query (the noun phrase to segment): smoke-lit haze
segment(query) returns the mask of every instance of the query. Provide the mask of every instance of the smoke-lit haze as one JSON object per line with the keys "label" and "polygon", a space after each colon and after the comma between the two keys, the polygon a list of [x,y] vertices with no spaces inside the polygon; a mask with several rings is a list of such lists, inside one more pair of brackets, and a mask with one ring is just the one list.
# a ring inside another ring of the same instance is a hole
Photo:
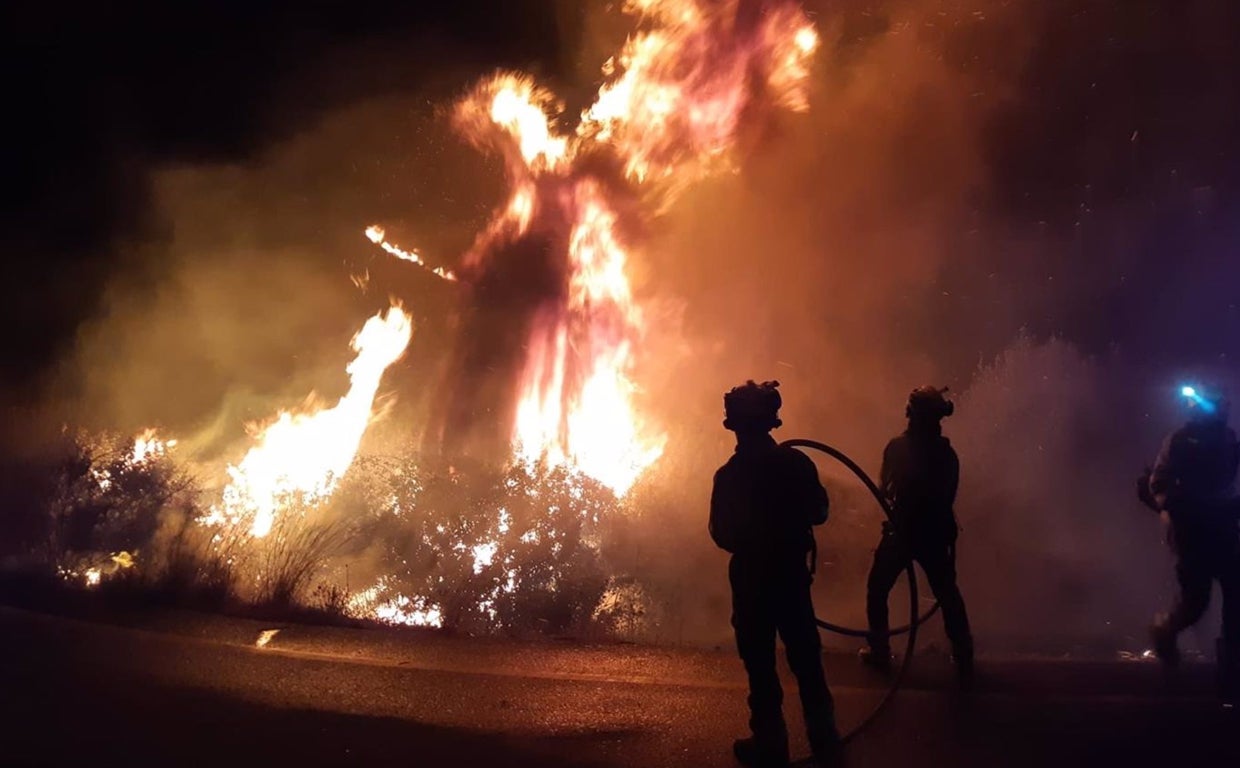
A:
{"label": "smoke-lit haze", "polygon": [[[1235,189],[1240,123],[1236,11],[1224,3],[914,2],[808,4],[821,36],[808,113],[758,115],[742,131],[738,171],[694,185],[661,216],[649,220],[630,274],[650,330],[636,361],[640,409],[669,436],[665,456],[636,491],[642,533],[625,554],[655,578],[681,611],[663,637],[711,642],[728,637],[724,560],[704,534],[711,473],[732,448],[721,423],[722,391],[748,378],[781,380],[785,399],[783,437],[810,437],[840,447],[874,473],[884,441],[902,429],[903,399],[914,385],[949,384],[959,406],[944,427],[962,456],[961,579],[982,645],[1035,649],[1044,638],[1138,648],[1146,618],[1169,595],[1170,570],[1154,519],[1134,499],[1133,480],[1178,417],[1171,398],[1179,378],[1200,371],[1227,377],[1229,344],[1239,337],[1225,279],[1238,238]],[[311,391],[330,401],[344,393],[349,338],[394,296],[414,316],[414,341],[380,387],[393,408],[362,449],[401,439],[435,442],[445,393],[457,387],[494,395],[496,413],[513,407],[501,380],[453,382],[463,290],[383,253],[362,235],[371,223],[433,264],[455,267],[506,192],[502,160],[481,154],[454,133],[445,109],[494,63],[475,50],[406,88],[391,82],[353,97],[328,67],[296,82],[311,92],[320,77],[336,96],[322,109],[299,109],[302,93],[272,93],[281,126],[244,154],[170,153],[144,167],[150,191],[128,215],[143,223],[99,244],[97,300],[45,377],[34,419],[135,431],[156,423],[206,459],[237,458],[248,423],[296,405]],[[877,534],[877,510],[837,468],[822,464],[838,495],[834,519],[821,533],[823,602],[852,624],[860,621],[864,571]],[[538,14],[560,22],[543,78],[568,100],[569,121],[598,83],[594,75],[627,27],[594,4],[577,19],[567,6]],[[362,37],[338,54],[350,72],[364,72],[379,42]]]}

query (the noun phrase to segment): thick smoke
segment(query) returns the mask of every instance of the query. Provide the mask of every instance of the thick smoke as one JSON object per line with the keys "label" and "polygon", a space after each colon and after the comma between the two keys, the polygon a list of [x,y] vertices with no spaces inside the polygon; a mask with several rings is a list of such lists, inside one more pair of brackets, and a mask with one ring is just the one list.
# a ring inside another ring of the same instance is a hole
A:
{"label": "thick smoke", "polygon": [[[945,424],[963,460],[961,573],[982,647],[1037,649],[1084,643],[1135,649],[1146,614],[1164,598],[1169,574],[1155,522],[1133,500],[1132,481],[1177,416],[1166,406],[1176,370],[1087,339],[1054,336],[1074,317],[1088,317],[1093,294],[1111,275],[1092,263],[1088,243],[1140,233],[1134,207],[1097,205],[1073,225],[1048,224],[1019,203],[1003,158],[1012,120],[1029,107],[1028,76],[1060,18],[1033,0],[980,11],[954,3],[813,4],[823,38],[809,114],[750,121],[739,157],[740,172],[701,183],[650,226],[651,242],[635,255],[634,282],[653,327],[636,376],[644,388],[642,406],[669,434],[668,453],[633,494],[639,522],[611,547],[614,569],[645,581],[668,612],[657,639],[723,643],[728,633],[724,560],[705,537],[710,475],[732,449],[720,421],[723,390],[747,378],[779,378],[786,396],[784,437],[818,437],[844,450],[874,473],[884,441],[902,429],[902,402],[914,385],[949,384],[959,400],[958,415]],[[381,222],[394,242],[416,247],[433,263],[453,264],[486,222],[504,187],[502,167],[456,139],[437,102],[418,95],[370,99],[311,121],[242,164],[164,167],[155,174],[153,213],[162,235],[132,247],[131,268],[109,283],[101,312],[82,327],[53,399],[62,419],[126,430],[161,424],[205,459],[234,458],[246,423],[295,405],[311,391],[329,401],[343,392],[348,339],[365,318],[397,296],[415,316],[414,342],[384,381],[396,404],[367,445],[408,440],[442,443],[444,429],[503,421],[502,374],[458,360],[459,335],[503,305],[467,306],[458,289],[381,253],[361,236],[365,225]],[[859,623],[867,556],[877,537],[877,510],[845,475],[823,464],[836,500],[834,520],[822,531],[821,603],[842,619]],[[593,72],[614,42],[614,17],[591,14],[581,72]],[[494,413],[443,413],[456,387],[495,395]],[[1076,284],[1063,268],[1065,251],[1087,264]],[[592,75],[577,75],[572,87],[588,93]]]}

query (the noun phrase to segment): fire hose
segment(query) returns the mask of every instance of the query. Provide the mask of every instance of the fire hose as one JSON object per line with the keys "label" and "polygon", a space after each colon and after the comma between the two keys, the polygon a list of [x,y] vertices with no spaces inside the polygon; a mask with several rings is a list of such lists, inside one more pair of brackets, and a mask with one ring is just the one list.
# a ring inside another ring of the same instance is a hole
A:
{"label": "fire hose", "polygon": [[[900,686],[911,664],[915,650],[918,628],[935,614],[940,609],[937,600],[924,614],[918,615],[918,591],[916,573],[911,559],[905,569],[909,595],[909,619],[907,624],[889,630],[888,637],[908,634],[903,660],[884,695],[869,714],[842,736],[844,742],[849,741],[873,723],[886,707]],[[860,466],[841,451],[821,442],[804,439],[793,439],[782,442],[783,447],[808,448],[824,453],[842,464],[861,480],[877,502],[888,520],[893,521],[893,511],[888,501],[879,488]],[[822,629],[848,637],[869,637],[869,631],[836,624],[816,617],[817,625]]]}

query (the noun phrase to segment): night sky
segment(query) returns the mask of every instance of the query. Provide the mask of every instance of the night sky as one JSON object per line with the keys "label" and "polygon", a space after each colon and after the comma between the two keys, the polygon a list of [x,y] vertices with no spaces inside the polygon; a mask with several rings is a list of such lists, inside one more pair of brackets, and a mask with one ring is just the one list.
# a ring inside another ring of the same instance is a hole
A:
{"label": "night sky", "polygon": [[172,162],[242,162],[325,112],[373,96],[406,90],[446,100],[474,77],[501,65],[553,72],[562,56],[560,24],[573,22],[549,3],[521,4],[462,0],[451,3],[351,2],[347,3],[225,2],[71,4],[15,2],[2,11],[10,39],[4,44],[7,114],[3,147],[4,185],[0,241],[4,253],[3,306],[5,333],[5,379],[28,386],[64,349],[78,324],[91,315],[107,276],[124,267],[117,247],[128,241],[159,236],[159,223],[149,218],[151,170]]}
{"label": "night sky", "polygon": [[[161,236],[160,223],[150,215],[150,174],[175,162],[241,162],[327,111],[376,95],[409,92],[444,102],[479,75],[499,66],[521,67],[553,81],[581,70],[581,3],[459,1],[452,3],[352,2],[348,3],[222,2],[67,4],[52,2],[6,4],[4,19],[4,197],[0,215],[6,391],[31,398],[79,325],[97,311],[101,289],[112,274],[125,269],[124,244]],[[987,308],[988,280],[1021,287],[1032,298],[1023,324],[1036,334],[1061,334],[1093,352],[1120,345],[1146,365],[1175,365],[1225,355],[1240,337],[1235,261],[1240,228],[1240,5],[1228,0],[1046,0],[1025,16],[1036,41],[1006,92],[977,95],[1000,103],[989,114],[982,151],[990,181],[973,202],[979,217],[1002,223],[1030,248],[992,256],[992,267],[980,282],[973,267],[947,265],[940,276],[943,304],[930,310],[943,329],[965,326]],[[1001,51],[1004,36],[987,32],[986,8],[1013,4],[944,2],[944,51],[961,70],[985,69]],[[883,4],[850,1],[823,6],[839,23],[836,55],[884,30]]]}

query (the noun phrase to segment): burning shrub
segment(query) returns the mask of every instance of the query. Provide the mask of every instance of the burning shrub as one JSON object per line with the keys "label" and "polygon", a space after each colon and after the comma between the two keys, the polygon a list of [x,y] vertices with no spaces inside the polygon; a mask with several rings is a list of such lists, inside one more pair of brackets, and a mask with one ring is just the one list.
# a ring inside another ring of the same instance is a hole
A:
{"label": "burning shrub", "polygon": [[589,622],[606,585],[607,575],[599,534],[599,524],[620,510],[616,496],[600,484],[562,468],[550,469],[517,465],[501,472],[484,468],[424,470],[408,458],[369,458],[344,482],[339,505],[363,507],[363,529],[353,541],[367,548],[342,556],[358,572],[371,570],[374,586],[357,593],[358,606],[384,607],[400,623],[427,623],[467,631],[541,632],[560,633],[582,628]]}
{"label": "burning shrub", "polygon": [[593,612],[592,619],[601,630],[617,636],[632,639],[647,635],[652,629],[651,624],[655,622],[657,607],[654,601],[643,585],[630,577],[613,577],[608,580],[607,586]]}
{"label": "burning shrub", "polygon": [[146,548],[161,525],[162,516],[168,510],[192,507],[197,492],[191,475],[167,457],[167,445],[147,431],[134,442],[110,433],[75,435],[54,470],[53,492],[48,500],[47,561],[63,573],[82,576],[88,584],[97,583],[103,571],[132,565],[134,554]]}
{"label": "burning shrub", "polygon": [[163,602],[219,607],[236,598],[273,609],[310,608],[327,614],[406,625],[442,627],[471,632],[563,634],[599,630],[632,638],[645,633],[654,611],[654,600],[637,581],[610,573],[600,528],[623,519],[623,503],[604,485],[566,467],[516,463],[501,471],[486,466],[423,468],[414,453],[360,457],[327,501],[293,492],[273,500],[279,511],[266,535],[254,535],[250,519],[221,520],[203,501],[190,473],[148,435],[131,444],[113,435],[79,435],[58,467],[54,494],[48,501],[50,562],[69,579],[91,588],[124,572],[108,591],[137,589]]}

